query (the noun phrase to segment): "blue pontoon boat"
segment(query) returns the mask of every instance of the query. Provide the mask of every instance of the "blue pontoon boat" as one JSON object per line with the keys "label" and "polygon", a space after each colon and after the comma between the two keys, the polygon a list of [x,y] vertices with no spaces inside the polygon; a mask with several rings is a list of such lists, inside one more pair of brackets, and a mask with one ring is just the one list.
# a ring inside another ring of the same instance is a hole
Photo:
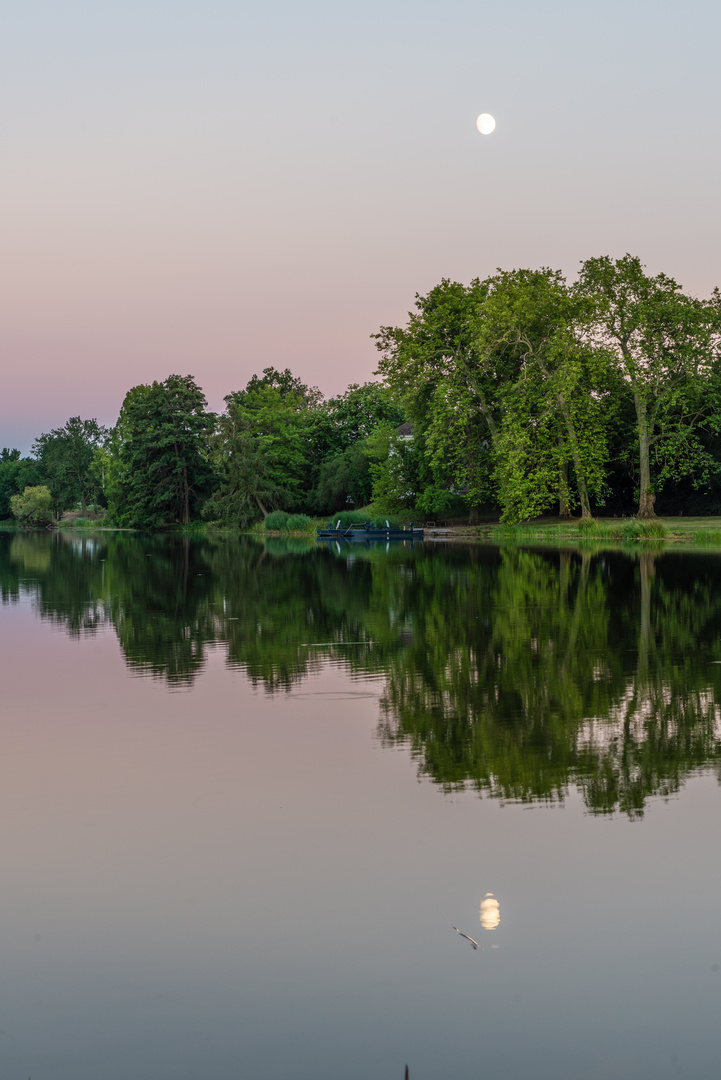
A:
{"label": "blue pontoon boat", "polygon": [[422,540],[424,535],[424,529],[416,527],[412,521],[408,527],[393,527],[386,521],[386,527],[379,527],[371,522],[351,525],[344,528],[339,519],[335,522],[331,520],[325,528],[318,527],[316,535],[318,539],[339,539],[365,541],[370,540]]}

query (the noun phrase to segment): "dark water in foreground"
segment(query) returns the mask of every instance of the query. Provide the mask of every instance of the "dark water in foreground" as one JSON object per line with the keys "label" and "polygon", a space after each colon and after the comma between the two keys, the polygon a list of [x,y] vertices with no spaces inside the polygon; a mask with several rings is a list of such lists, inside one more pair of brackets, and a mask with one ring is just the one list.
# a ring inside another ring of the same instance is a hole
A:
{"label": "dark water in foreground", "polygon": [[[489,1076],[497,1080],[716,1077],[721,1068],[721,557],[708,555],[431,547],[327,550],[273,542],[0,533],[1,782],[0,1077],[40,1080],[239,1080],[400,1080],[407,1061],[412,1080]],[[480,943],[477,952],[450,928],[453,923]]]}

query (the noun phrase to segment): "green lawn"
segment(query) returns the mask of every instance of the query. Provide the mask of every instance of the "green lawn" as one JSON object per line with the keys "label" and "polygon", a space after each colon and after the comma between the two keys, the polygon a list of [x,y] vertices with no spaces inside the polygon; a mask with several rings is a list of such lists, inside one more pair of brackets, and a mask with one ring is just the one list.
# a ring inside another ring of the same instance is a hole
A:
{"label": "green lawn", "polygon": [[550,542],[582,541],[587,542],[662,542],[691,544],[695,546],[721,546],[721,517],[677,517],[660,517],[651,522],[640,522],[633,518],[598,518],[582,523],[579,518],[566,523],[552,519],[514,525],[493,524],[458,529],[453,532],[493,539],[540,540]]}

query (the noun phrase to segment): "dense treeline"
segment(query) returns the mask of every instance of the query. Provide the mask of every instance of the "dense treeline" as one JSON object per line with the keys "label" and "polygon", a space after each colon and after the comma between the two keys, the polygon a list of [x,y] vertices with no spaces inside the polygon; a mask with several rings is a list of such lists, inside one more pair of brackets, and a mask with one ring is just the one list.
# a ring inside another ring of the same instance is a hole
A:
{"label": "dense treeline", "polygon": [[127,393],[116,425],[111,430],[77,417],[35,440],[32,458],[22,458],[17,450],[3,450],[0,459],[0,518],[16,516],[33,524],[48,523],[68,509],[85,514],[89,506],[103,507],[114,524],[150,529],[202,520],[243,527],[280,508],[322,514],[370,502],[373,488],[372,457],[379,431],[394,431],[404,419],[404,410],[389,388],[379,383],[352,384],[344,394],[325,400],[316,388],[306,386],[290,372],[267,368],[261,376],[254,375],[244,389],[226,396],[226,410],[219,416],[207,411],[205,398],[192,376],[172,375],[162,382],[134,387]]}
{"label": "dense treeline", "polygon": [[657,512],[719,512],[721,508],[721,292],[704,301],[686,294],[670,276],[648,276],[637,257],[587,259],[573,284],[551,269],[505,271],[467,286],[446,280],[421,297],[404,327],[383,326],[375,336],[382,382],[350,386],[345,394],[328,400],[291,373],[270,368],[227,397],[220,417],[208,412],[203,394],[190,375],[131,388],[112,431],[77,417],[37,439],[30,459],[5,449],[0,460],[0,517],[16,516],[37,524],[73,507],[84,513],[91,503],[105,506],[115,523],[151,529],[200,519],[242,527],[278,508],[320,515],[373,501],[380,508],[436,517],[491,511],[512,522],[557,509],[559,516],[625,513],[648,519]]}

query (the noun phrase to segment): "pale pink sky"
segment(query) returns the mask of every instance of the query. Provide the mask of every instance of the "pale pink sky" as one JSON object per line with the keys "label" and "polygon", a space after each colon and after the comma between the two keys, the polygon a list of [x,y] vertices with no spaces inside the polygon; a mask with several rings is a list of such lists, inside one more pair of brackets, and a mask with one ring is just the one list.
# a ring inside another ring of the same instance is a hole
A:
{"label": "pale pink sky", "polygon": [[[715,54],[721,20],[717,6],[698,0],[684,5],[655,2],[570,3],[372,0],[361,7],[325,2],[257,6],[228,0],[127,0],[121,3],[27,1],[4,15],[0,52],[0,131],[2,135],[0,311],[0,444],[29,449],[33,437],[77,413],[112,424],[128,387],[173,373],[194,373],[214,408],[264,366],[288,367],[329,394],[371,377],[377,357],[368,336],[382,323],[403,321],[417,291],[425,292],[443,276],[465,280],[501,267],[551,265],[573,274],[580,260],[594,254],[638,253],[652,271],[664,269],[693,291],[705,294],[721,279],[721,226],[717,208],[721,155],[717,109],[720,76]],[[496,115],[497,131],[485,139],[474,128],[481,110]]]}

